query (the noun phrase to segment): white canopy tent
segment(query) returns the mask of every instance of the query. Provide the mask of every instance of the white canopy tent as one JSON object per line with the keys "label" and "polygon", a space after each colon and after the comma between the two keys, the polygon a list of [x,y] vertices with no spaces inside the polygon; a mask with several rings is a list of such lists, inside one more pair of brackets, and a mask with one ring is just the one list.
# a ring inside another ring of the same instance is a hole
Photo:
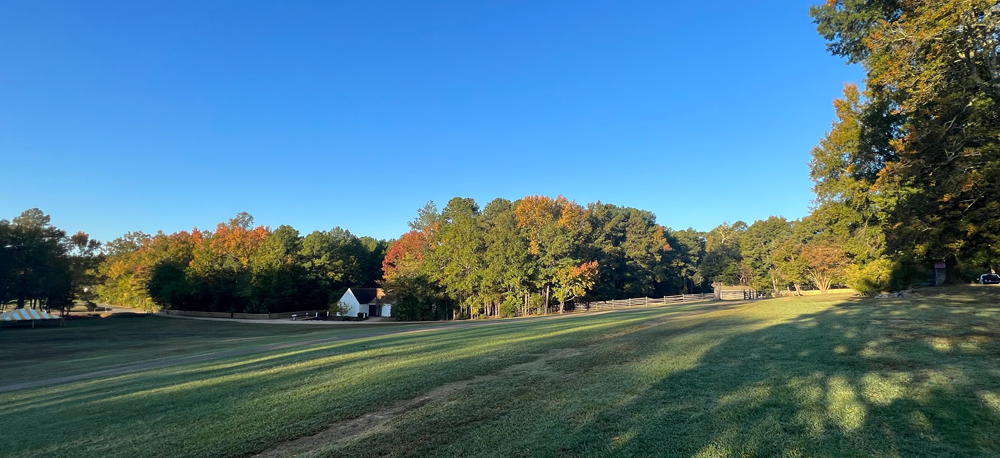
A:
{"label": "white canopy tent", "polygon": [[43,311],[27,308],[17,309],[0,314],[0,326],[4,323],[21,322],[30,322],[33,328],[35,321],[54,320],[60,320],[61,318]]}

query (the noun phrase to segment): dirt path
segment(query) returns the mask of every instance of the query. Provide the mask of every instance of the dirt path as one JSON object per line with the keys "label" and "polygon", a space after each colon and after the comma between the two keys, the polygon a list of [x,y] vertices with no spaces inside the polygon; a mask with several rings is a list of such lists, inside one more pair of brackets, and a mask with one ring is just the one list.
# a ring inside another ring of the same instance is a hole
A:
{"label": "dirt path", "polygon": [[[559,319],[610,313],[627,313],[645,310],[668,308],[680,308],[676,305],[641,307],[598,312],[579,313],[499,320],[467,321],[459,323],[438,323],[415,329],[406,329],[390,330],[344,336],[337,336],[301,341],[278,343],[204,354],[155,360],[87,373],[12,384],[0,387],[0,393],[10,392],[79,381],[167,367],[278,350],[342,341],[392,335],[412,334],[442,330],[461,329],[478,326],[515,325],[528,321]],[[746,303],[742,301],[724,303],[710,302],[700,305],[683,306],[684,308],[695,307],[692,311],[679,313],[669,317],[680,317],[710,312],[720,309],[735,307]],[[662,317],[657,320],[670,319]]]}
{"label": "dirt path", "polygon": [[[559,375],[548,363],[557,360],[581,356],[585,352],[577,348],[560,348],[539,355],[534,360],[505,367],[494,373],[451,382],[437,387],[419,396],[399,401],[375,411],[364,414],[358,417],[337,421],[319,432],[279,443],[255,455],[251,458],[272,458],[294,456],[322,449],[327,452],[331,448],[383,431],[392,426],[386,425],[392,420],[431,403],[443,401],[470,386],[510,376],[528,373]],[[652,318],[639,325],[640,330],[666,323],[674,319],[688,318],[742,305],[747,302],[741,301],[737,303],[710,303],[699,305],[694,309]],[[638,309],[625,309],[600,313],[623,312],[633,311]],[[622,332],[608,335],[614,337],[626,334]],[[664,308],[661,306],[642,309]]]}
{"label": "dirt path", "polygon": [[572,348],[564,348],[548,352],[531,361],[506,367],[493,374],[478,376],[445,384],[417,397],[397,402],[387,407],[355,418],[338,421],[320,432],[278,444],[254,456],[254,458],[265,458],[293,456],[320,448],[344,443],[374,433],[395,417],[419,408],[429,403],[445,399],[451,395],[471,385],[489,381],[514,374],[552,372],[547,363],[554,360],[569,358],[581,355],[582,351]]}

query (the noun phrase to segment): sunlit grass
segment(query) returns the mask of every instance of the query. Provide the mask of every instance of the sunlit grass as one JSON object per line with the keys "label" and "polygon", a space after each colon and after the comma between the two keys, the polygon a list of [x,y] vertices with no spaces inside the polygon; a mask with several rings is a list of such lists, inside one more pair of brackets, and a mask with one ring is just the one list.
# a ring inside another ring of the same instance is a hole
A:
{"label": "sunlit grass", "polygon": [[[393,412],[347,434],[328,436],[283,451],[308,456],[938,456],[1000,456],[1000,307],[996,289],[940,289],[913,299],[863,300],[839,296],[778,299],[701,313],[683,309],[653,309],[474,327],[448,327],[419,333],[362,338],[150,370],[0,395],[1,456],[238,456],[256,453],[374,412]],[[409,401],[433,392],[444,393],[420,402]]]}

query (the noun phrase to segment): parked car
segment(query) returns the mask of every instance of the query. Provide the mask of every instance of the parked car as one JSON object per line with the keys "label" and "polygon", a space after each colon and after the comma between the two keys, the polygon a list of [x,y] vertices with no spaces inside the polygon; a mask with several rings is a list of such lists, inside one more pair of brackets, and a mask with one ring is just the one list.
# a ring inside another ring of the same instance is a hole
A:
{"label": "parked car", "polygon": [[1000,284],[1000,275],[996,274],[984,274],[979,277],[978,283],[983,284]]}

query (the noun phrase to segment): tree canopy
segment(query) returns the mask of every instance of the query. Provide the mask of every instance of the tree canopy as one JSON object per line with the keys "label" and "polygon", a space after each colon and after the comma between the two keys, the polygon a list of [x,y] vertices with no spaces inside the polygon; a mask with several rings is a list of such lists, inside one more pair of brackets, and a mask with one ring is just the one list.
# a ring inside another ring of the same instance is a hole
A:
{"label": "tree canopy", "polygon": [[[834,0],[812,8],[811,13],[820,34],[829,41],[829,51],[865,68],[867,75],[865,91],[848,85],[844,99],[835,102],[839,121],[813,152],[812,172],[821,209],[839,231],[858,239],[845,248],[848,255],[866,262],[924,265],[934,261],[946,261],[949,280],[962,278],[964,270],[996,269],[1000,232],[1000,104],[1000,7],[996,2],[979,0],[940,0],[913,2],[894,0]],[[905,272],[899,272],[900,285],[907,283]]]}
{"label": "tree canopy", "polygon": [[167,308],[183,310],[258,313],[325,309],[350,287],[374,287],[382,278],[381,267],[388,243],[367,237],[358,237],[341,228],[313,232],[303,237],[293,227],[285,226],[272,230],[264,226],[255,226],[250,214],[241,213],[227,222],[218,224],[214,231],[194,230],[170,234],[158,233],[152,236],[141,233],[130,233],[107,244],[107,258],[100,268],[102,282],[98,289],[100,296],[108,302],[139,308]]}

